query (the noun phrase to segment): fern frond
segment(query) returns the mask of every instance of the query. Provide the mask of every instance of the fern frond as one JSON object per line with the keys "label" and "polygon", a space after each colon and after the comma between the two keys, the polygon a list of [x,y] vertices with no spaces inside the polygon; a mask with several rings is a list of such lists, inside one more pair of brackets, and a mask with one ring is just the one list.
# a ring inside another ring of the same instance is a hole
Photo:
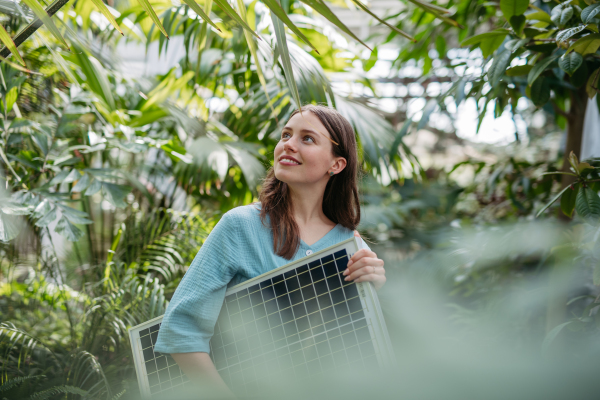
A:
{"label": "fern frond", "polygon": [[52,397],[58,394],[75,394],[85,396],[87,392],[77,387],[66,385],[62,385],[60,386],[56,386],[34,394],[30,396],[30,399],[40,400],[44,400]]}
{"label": "fern frond", "polygon": [[34,379],[45,378],[45,376],[43,375],[33,375],[31,376],[27,376],[11,378],[0,385],[0,392],[5,392],[10,390],[21,385],[24,382]]}

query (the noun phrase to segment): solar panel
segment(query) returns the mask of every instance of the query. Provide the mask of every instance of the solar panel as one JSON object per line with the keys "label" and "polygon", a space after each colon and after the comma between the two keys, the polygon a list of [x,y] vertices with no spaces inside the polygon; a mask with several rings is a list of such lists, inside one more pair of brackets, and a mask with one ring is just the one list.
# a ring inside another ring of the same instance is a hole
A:
{"label": "solar panel", "polygon": [[[228,289],[210,344],[210,355],[220,375],[235,394],[252,396],[260,395],[265,379],[275,384],[285,377],[293,376],[300,380],[345,367],[362,367],[370,370],[394,365],[393,352],[375,290],[370,283],[345,282],[342,273],[346,268],[349,259],[361,246],[360,239],[352,238],[237,285]],[[161,354],[153,351],[162,316],[130,329],[129,333],[141,392],[148,397],[170,393],[185,385],[188,380],[170,355]]]}

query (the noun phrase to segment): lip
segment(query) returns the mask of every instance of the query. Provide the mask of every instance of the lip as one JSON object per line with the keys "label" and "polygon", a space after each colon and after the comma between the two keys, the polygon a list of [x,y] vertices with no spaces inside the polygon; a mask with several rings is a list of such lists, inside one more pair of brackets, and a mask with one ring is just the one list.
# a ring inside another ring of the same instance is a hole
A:
{"label": "lip", "polygon": [[281,156],[279,159],[279,163],[283,165],[287,165],[292,166],[301,165],[301,163],[297,160],[294,157],[285,155],[286,156]]}

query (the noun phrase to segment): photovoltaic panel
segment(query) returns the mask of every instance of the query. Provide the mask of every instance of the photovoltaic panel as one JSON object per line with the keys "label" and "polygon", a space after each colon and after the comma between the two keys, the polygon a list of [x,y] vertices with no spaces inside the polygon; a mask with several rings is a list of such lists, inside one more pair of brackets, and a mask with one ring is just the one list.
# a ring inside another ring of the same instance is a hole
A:
{"label": "photovoltaic panel", "polygon": [[[210,356],[223,380],[237,395],[258,396],[263,392],[265,379],[275,384],[284,378],[292,376],[299,380],[310,380],[313,376],[345,368],[367,368],[371,370],[394,364],[393,354],[375,291],[370,283],[345,282],[342,273],[346,268],[349,259],[360,247],[361,242],[353,238],[247,281],[228,289],[210,344]],[[172,392],[186,383],[187,379],[170,356],[153,352],[153,348],[162,318],[159,317],[129,330],[141,392],[149,396]]]}

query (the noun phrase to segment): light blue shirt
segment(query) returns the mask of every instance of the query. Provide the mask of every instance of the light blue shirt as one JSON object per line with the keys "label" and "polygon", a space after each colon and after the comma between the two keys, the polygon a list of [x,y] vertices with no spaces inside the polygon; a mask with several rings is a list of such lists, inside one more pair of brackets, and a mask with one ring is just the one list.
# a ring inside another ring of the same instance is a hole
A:
{"label": "light blue shirt", "polygon": [[[338,224],[318,241],[310,246],[301,240],[299,249],[290,261],[273,252],[273,237],[269,224],[263,225],[260,219],[260,204],[236,207],[226,213],[216,225],[197,254],[174,294],[164,316],[155,347],[155,351],[162,353],[209,352],[209,343],[228,288],[338,243],[354,236],[352,231]],[[363,240],[363,246],[367,247]]]}

